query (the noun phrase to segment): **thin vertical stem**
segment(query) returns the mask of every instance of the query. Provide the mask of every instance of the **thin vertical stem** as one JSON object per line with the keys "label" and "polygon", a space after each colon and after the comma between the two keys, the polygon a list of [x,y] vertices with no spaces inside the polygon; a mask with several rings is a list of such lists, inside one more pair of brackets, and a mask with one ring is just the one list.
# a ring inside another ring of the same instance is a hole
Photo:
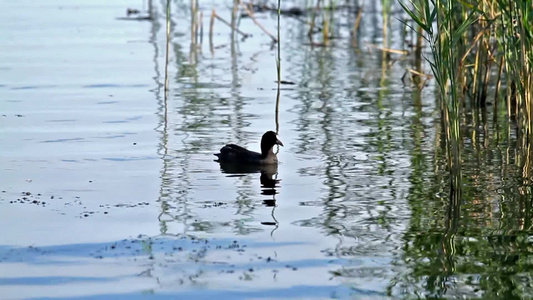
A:
{"label": "thin vertical stem", "polygon": [[277,70],[277,92],[275,112],[276,132],[277,133],[279,133],[279,112],[280,96],[281,74],[281,49],[280,28],[281,4],[281,0],[278,0],[277,23],[277,58],[276,62]]}
{"label": "thin vertical stem", "polygon": [[209,45],[211,54],[214,55],[213,37],[213,31],[215,18],[216,14],[215,9],[213,9],[212,12],[210,20],[209,35]]}
{"label": "thin vertical stem", "polygon": [[166,15],[166,42],[165,65],[165,70],[164,93],[164,125],[163,132],[165,143],[164,142],[165,152],[165,158],[168,151],[167,145],[168,131],[167,133],[168,123],[168,96],[169,84],[168,67],[169,63],[170,41],[170,5],[171,1],[167,0]]}
{"label": "thin vertical stem", "polygon": [[168,67],[169,61],[170,41],[170,25],[171,27],[170,20],[170,0],[167,0],[166,21],[166,45],[165,66],[165,102],[166,104],[167,96],[167,92],[169,87],[168,82]]}

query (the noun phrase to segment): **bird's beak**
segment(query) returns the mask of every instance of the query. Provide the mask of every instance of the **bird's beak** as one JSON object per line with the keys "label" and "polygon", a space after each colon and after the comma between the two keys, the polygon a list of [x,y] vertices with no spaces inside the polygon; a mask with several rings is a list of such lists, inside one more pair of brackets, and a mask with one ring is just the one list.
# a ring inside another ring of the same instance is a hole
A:
{"label": "bird's beak", "polygon": [[282,142],[281,141],[280,139],[279,141],[279,137],[276,141],[276,145],[277,144],[281,146],[284,146]]}

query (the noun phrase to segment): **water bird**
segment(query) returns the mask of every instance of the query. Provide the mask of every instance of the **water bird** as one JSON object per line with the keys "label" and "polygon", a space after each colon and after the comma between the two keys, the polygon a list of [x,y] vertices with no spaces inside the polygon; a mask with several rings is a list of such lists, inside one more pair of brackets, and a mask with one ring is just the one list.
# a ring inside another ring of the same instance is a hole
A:
{"label": "water bird", "polygon": [[283,143],[279,139],[276,133],[272,131],[268,131],[261,137],[261,153],[254,152],[234,144],[228,144],[221,148],[219,153],[213,154],[218,157],[218,162],[225,163],[247,164],[260,165],[277,164],[278,160],[276,155],[273,150],[274,145],[278,145],[283,146]]}

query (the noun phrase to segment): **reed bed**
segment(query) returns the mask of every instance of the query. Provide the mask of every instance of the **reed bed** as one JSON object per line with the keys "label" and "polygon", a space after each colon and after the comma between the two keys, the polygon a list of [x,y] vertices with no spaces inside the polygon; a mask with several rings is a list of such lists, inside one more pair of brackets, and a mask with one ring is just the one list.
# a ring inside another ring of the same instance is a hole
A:
{"label": "reed bed", "polygon": [[[450,170],[454,173],[460,170],[461,156],[461,119],[466,112],[486,107],[492,103],[494,108],[494,123],[498,122],[498,108],[505,105],[507,112],[507,125],[515,121],[519,142],[519,150],[523,151],[521,163],[524,168],[524,174],[528,179],[530,174],[529,159],[533,124],[532,107],[532,94],[533,84],[531,80],[533,57],[532,41],[533,37],[533,4],[531,0],[521,1],[503,0],[491,1],[485,0],[476,2],[427,0],[412,0],[408,3],[399,2],[414,23],[414,30],[422,36],[431,50],[431,57],[427,57],[439,89],[443,126],[445,130]],[[488,89],[494,86],[494,94],[490,94]]]}

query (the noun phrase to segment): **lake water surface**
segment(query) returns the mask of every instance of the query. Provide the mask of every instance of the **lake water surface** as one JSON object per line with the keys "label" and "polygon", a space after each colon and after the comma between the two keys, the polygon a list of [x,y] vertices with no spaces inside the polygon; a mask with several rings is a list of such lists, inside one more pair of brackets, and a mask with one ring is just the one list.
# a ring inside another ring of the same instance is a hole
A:
{"label": "lake water surface", "polygon": [[[517,150],[513,124],[489,125],[494,116],[492,107],[469,114],[464,120],[462,197],[451,196],[444,139],[433,80],[421,92],[401,78],[414,62],[396,53],[386,58],[373,45],[382,46],[381,10],[368,5],[355,50],[348,37],[353,13],[339,13],[334,34],[339,37],[325,47],[310,44],[306,26],[293,17],[282,17],[282,79],[296,83],[282,86],[276,122],[276,46],[249,18],[241,18],[240,29],[254,36],[232,40],[229,28],[216,20],[212,46],[208,40],[209,20],[212,9],[229,21],[232,1],[201,1],[203,39],[191,43],[191,15],[189,2],[173,2],[169,69],[169,91],[165,98],[165,6],[154,3],[155,20],[124,20],[127,7],[142,9],[142,2],[102,1],[2,1],[0,64],[0,227],[0,293],[2,299],[35,298],[114,299],[155,298],[182,299],[328,298],[359,299],[433,298],[526,299],[533,297],[533,245],[531,185],[524,172],[524,154]],[[278,168],[237,169],[215,163],[213,154],[230,141],[259,151],[259,139],[266,130],[277,130],[286,147],[280,147]],[[403,48],[401,24],[393,18],[390,48]],[[276,15],[257,12],[258,21],[275,34]]]}

